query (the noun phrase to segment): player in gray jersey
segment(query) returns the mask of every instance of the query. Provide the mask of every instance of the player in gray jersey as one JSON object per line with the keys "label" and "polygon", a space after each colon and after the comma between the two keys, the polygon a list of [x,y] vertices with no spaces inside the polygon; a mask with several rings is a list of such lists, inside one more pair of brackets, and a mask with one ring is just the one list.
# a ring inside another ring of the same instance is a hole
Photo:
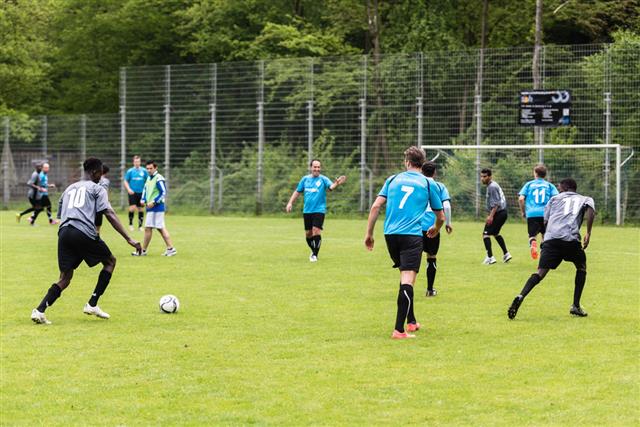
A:
{"label": "player in gray jersey", "polygon": [[[568,178],[560,182],[560,194],[551,198],[544,211],[544,218],[546,229],[537,273],[532,274],[525,284],[520,294],[516,296],[508,310],[508,318],[514,319],[523,300],[540,281],[545,277],[549,270],[557,268],[563,260],[572,262],[576,268],[573,304],[570,309],[570,314],[581,317],[588,315],[580,306],[580,301],[586,280],[586,255],[584,250],[588,247],[593,223],[595,216],[595,205],[593,199],[576,193],[577,187],[575,180]],[[587,220],[587,229],[581,244],[580,228],[585,216]]]}
{"label": "player in gray jersey", "polygon": [[[110,186],[110,181],[107,175],[111,169],[107,165],[103,164],[102,167],[102,175],[98,184],[99,186],[103,187],[106,191],[108,197]],[[96,219],[95,224],[99,235],[103,220],[103,215],[100,211],[96,215]]]}
{"label": "player in gray jersey", "polygon": [[504,240],[500,233],[502,227],[507,219],[507,205],[505,196],[501,188],[496,182],[492,180],[492,173],[491,169],[486,168],[481,170],[480,178],[483,184],[487,186],[486,197],[486,203],[488,214],[483,232],[483,240],[487,254],[487,256],[483,262],[484,265],[496,264],[496,260],[492,253],[491,236],[493,236],[500,246],[503,252],[503,262],[507,263],[513,258],[508,251]]}
{"label": "player in gray jersey", "polygon": [[45,315],[45,310],[59,298],[63,290],[70,284],[74,271],[83,260],[91,267],[99,263],[103,264],[94,292],[83,309],[83,313],[105,319],[111,317],[97,306],[97,302],[108,286],[116,263],[116,259],[104,241],[100,239],[95,225],[96,213],[103,213],[116,231],[132,246],[140,253],[141,245],[130,238],[108,201],[106,190],[97,184],[102,176],[102,162],[96,158],[88,158],[84,163],[84,179],[68,186],[59,200],[58,217],[61,221],[58,237],[58,262],[60,273],[59,281],[52,284],[39,306],[32,311],[31,318],[35,323],[50,324]]}
{"label": "player in gray jersey", "polygon": [[[27,182],[28,190],[27,196],[31,207],[19,213],[16,213],[16,220],[19,224],[22,216],[35,211],[41,211],[42,207],[40,202],[41,198],[41,190],[45,190],[40,185],[40,181],[39,176],[42,169],[42,163],[37,163],[35,169]],[[29,223],[33,225],[31,220]]]}

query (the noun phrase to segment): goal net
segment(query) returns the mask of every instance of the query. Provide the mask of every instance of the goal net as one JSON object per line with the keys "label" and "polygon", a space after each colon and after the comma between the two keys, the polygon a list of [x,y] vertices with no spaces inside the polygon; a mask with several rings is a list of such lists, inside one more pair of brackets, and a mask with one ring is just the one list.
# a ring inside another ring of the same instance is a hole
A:
{"label": "goal net", "polygon": [[518,215],[518,193],[526,182],[533,179],[533,169],[537,163],[543,163],[548,170],[546,179],[557,185],[562,179],[570,177],[575,179],[578,185],[578,192],[594,199],[599,219],[622,224],[624,198],[621,171],[624,159],[623,154],[630,156],[632,151],[616,144],[576,145],[491,145],[471,146],[449,145],[423,145],[427,158],[436,162],[438,179],[445,183],[452,197],[452,202],[456,216],[481,217],[485,214],[485,189],[479,180],[480,169],[491,168],[493,178],[502,188],[506,196],[510,215]]}

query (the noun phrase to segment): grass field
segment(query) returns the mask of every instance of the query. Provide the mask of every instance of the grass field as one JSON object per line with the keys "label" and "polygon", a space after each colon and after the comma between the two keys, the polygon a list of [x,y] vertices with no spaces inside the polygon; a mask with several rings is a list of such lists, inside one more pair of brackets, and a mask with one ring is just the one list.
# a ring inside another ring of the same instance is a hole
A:
{"label": "grass field", "polygon": [[[573,289],[573,265],[564,264],[548,276],[525,301],[515,321],[508,321],[505,310],[536,266],[527,253],[525,224],[511,219],[503,233],[514,259],[510,264],[479,265],[484,257],[480,223],[456,223],[453,235],[443,237],[438,263],[437,298],[424,299],[424,266],[416,290],[416,316],[425,327],[414,341],[391,341],[399,274],[391,268],[379,222],[375,252],[367,252],[362,243],[366,221],[327,219],[319,263],[309,264],[301,219],[167,216],[167,224],[180,254],[172,258],[161,257],[161,238],[155,235],[147,258],[131,258],[127,244],[105,223],[104,237],[118,258],[116,273],[99,305],[113,316],[107,321],[82,315],[82,308],[93,289],[99,269],[79,268],[70,287],[47,313],[53,326],[33,325],[28,316],[57,276],[56,227],[17,225],[11,212],[1,213],[1,424],[6,425],[212,425],[216,424],[333,425],[406,424],[439,425],[638,425],[640,421],[640,229],[596,226],[587,252],[589,272],[582,302],[590,317],[579,319],[568,315]],[[159,314],[157,300],[168,292],[181,298],[181,311],[174,315]]]}

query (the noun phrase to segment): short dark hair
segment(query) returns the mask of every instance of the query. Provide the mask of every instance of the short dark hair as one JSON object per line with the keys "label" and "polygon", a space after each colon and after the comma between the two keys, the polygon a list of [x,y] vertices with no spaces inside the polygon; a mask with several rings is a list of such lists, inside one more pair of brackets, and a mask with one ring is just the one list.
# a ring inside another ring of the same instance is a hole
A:
{"label": "short dark hair", "polygon": [[321,165],[321,161],[318,159],[312,159],[309,163],[309,167],[311,167],[314,161],[315,163],[316,161],[320,163]]}
{"label": "short dark hair", "polygon": [[84,161],[83,166],[84,171],[87,172],[102,171],[102,162],[100,159],[93,157],[89,157]]}
{"label": "short dark hair", "polygon": [[484,174],[488,176],[492,176],[492,170],[488,168],[484,168],[481,170],[481,174]]}
{"label": "short dark hair", "polygon": [[102,171],[103,175],[108,173],[110,170],[110,168],[105,164],[103,164],[102,167]]}
{"label": "short dark hair", "polygon": [[407,161],[414,167],[421,167],[426,160],[425,154],[423,150],[416,146],[411,146],[405,150],[404,155],[405,161]]}
{"label": "short dark hair", "polygon": [[544,166],[545,165],[540,163],[535,166],[534,171],[538,177],[543,178],[545,178],[547,174],[547,168]]}
{"label": "short dark hair", "polygon": [[149,165],[153,165],[156,169],[157,167],[157,163],[153,160],[149,160],[144,163],[148,166]]}
{"label": "short dark hair", "polygon": [[560,186],[566,190],[567,191],[577,191],[577,185],[576,181],[572,178],[565,178],[560,182]]}
{"label": "short dark hair", "polygon": [[422,168],[422,174],[428,177],[433,177],[435,173],[436,169],[436,163],[431,161],[427,161],[423,163]]}

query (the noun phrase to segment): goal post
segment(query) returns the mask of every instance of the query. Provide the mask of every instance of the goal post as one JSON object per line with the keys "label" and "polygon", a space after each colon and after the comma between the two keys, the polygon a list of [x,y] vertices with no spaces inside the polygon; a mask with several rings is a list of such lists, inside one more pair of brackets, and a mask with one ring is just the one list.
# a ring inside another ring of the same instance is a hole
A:
{"label": "goal post", "polygon": [[599,216],[604,220],[615,218],[615,224],[622,225],[623,220],[622,201],[622,168],[625,162],[622,158],[622,149],[629,150],[633,156],[633,150],[623,147],[619,144],[553,144],[543,145],[527,144],[525,145],[422,145],[428,158],[436,162],[438,166],[437,174],[448,187],[454,203],[461,213],[479,217],[483,209],[481,197],[482,193],[479,177],[482,168],[491,168],[494,179],[501,185],[506,195],[510,214],[518,214],[518,193],[526,181],[533,180],[533,169],[538,162],[540,152],[544,154],[545,164],[548,170],[546,179],[556,184],[564,178],[573,177],[578,184],[578,192],[594,198]]}

